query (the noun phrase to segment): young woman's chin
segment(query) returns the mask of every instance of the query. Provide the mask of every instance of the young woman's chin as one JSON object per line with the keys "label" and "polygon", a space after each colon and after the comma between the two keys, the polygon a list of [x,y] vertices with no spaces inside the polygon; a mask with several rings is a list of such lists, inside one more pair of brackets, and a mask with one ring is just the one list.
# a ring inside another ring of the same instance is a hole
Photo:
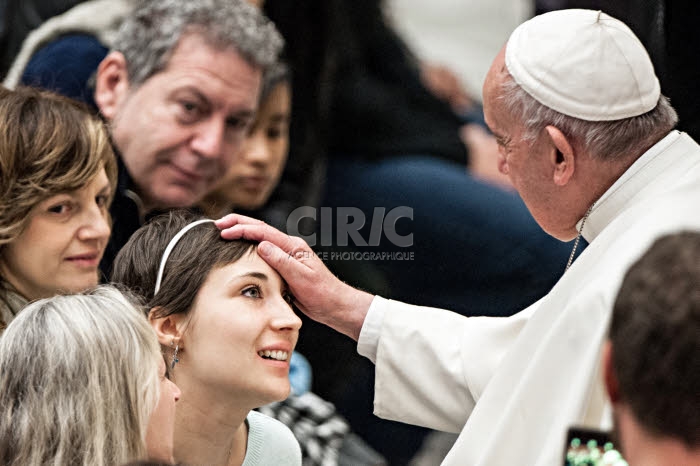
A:
{"label": "young woman's chin", "polygon": [[268,390],[261,394],[261,401],[260,406],[276,402],[282,401],[289,397],[291,393],[291,386],[288,382],[286,383],[280,383],[273,386],[271,385]]}

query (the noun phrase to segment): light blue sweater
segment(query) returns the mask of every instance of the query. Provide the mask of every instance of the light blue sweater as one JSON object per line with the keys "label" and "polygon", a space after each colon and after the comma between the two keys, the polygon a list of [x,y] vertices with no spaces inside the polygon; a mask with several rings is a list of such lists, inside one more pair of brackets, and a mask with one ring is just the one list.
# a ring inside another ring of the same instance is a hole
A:
{"label": "light blue sweater", "polygon": [[290,429],[280,422],[256,411],[251,411],[246,418],[248,426],[248,441],[246,453],[242,466],[302,466],[301,449]]}

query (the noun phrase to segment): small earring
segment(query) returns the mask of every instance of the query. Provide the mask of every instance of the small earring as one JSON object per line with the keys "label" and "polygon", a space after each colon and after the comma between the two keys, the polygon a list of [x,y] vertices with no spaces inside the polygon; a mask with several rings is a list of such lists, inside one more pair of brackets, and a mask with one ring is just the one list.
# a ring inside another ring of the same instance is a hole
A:
{"label": "small earring", "polygon": [[[176,344],[175,346],[170,368],[173,370],[175,366],[179,361],[178,354],[179,348],[179,344]],[[173,346],[173,342],[171,342],[171,347]]]}

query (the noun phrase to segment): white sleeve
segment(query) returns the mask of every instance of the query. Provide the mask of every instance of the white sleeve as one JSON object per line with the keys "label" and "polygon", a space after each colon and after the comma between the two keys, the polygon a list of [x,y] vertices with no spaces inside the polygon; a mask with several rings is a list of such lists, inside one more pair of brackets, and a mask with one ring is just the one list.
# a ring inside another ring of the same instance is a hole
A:
{"label": "white sleeve", "polygon": [[358,341],[357,350],[359,354],[368,358],[374,363],[376,363],[376,359],[378,342],[385,311],[388,301],[378,296],[375,296],[369,308],[362,327]]}
{"label": "white sleeve", "polygon": [[376,354],[374,414],[381,417],[449,432],[460,432],[475,405],[505,354],[516,339],[531,313],[529,309],[509,318],[477,317],[468,318],[450,311],[409,305],[395,301],[383,300],[378,305],[383,312],[378,341],[375,345]]}

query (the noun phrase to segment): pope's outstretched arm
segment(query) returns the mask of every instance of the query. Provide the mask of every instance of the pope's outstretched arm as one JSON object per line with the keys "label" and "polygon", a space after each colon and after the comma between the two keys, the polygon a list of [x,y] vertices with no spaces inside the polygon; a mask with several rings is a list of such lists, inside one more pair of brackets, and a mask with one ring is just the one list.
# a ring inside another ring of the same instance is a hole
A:
{"label": "pope's outstretched arm", "polygon": [[301,238],[291,237],[268,225],[261,221],[236,214],[229,214],[215,223],[222,230],[221,235],[224,239],[237,239],[242,238],[260,242],[257,250],[259,255],[285,279],[295,299],[295,303],[299,309],[311,318],[332,328],[354,339],[358,340],[365,317],[373,299],[373,295],[356,289],[344,283],[332,274],[306,243]]}

